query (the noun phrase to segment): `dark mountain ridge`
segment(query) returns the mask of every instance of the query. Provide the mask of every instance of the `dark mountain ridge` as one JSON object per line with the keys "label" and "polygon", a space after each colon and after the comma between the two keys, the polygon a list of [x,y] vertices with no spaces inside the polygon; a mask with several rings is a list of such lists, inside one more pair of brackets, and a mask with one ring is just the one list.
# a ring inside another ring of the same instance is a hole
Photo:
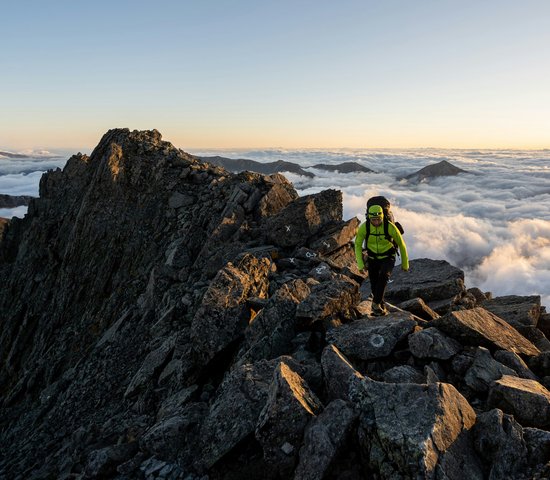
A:
{"label": "dark mountain ridge", "polygon": [[429,165],[425,167],[416,172],[406,176],[404,178],[410,181],[416,182],[420,182],[431,178],[447,176],[454,176],[463,173],[470,173],[453,165],[449,161],[444,160],[435,164]]}
{"label": "dark mountain ridge", "polygon": [[543,478],[550,470],[550,393],[547,389],[550,319],[538,297],[496,297],[465,287],[463,272],[443,261],[413,259],[410,273],[395,271],[386,296],[393,305],[387,318],[372,318],[365,275],[356,268],[352,243],[359,221],[342,219],[342,192],[329,190],[301,198],[282,175],[237,174],[201,161],[163,141],[159,132],[118,129],[107,132],[90,156],[77,154],[64,167],[42,175],[39,198],[31,200],[26,218],[9,220],[0,237],[0,477],[28,479],[59,478],[175,479],[298,478],[332,479],[393,478]]}
{"label": "dark mountain ridge", "polygon": [[27,205],[35,197],[29,196],[16,196],[4,194],[0,194],[0,208],[14,208],[18,206]]}
{"label": "dark mountain ridge", "polygon": [[14,159],[47,159],[62,158],[58,155],[52,154],[48,155],[40,154],[41,155],[35,154],[24,154],[2,151],[0,151],[0,156],[1,156]]}
{"label": "dark mountain ridge", "polygon": [[273,162],[264,163],[246,159],[233,159],[217,156],[211,157],[197,157],[202,161],[210,163],[224,168],[232,172],[237,173],[248,171],[265,174],[270,174],[282,172],[290,172],[312,178],[313,174],[304,170],[297,164],[280,160]]}
{"label": "dark mountain ridge", "polygon": [[373,171],[365,167],[356,162],[345,162],[338,164],[316,164],[312,166],[302,167],[296,163],[279,160],[274,162],[270,162],[264,163],[246,159],[234,159],[218,156],[211,157],[198,157],[200,160],[220,166],[232,172],[237,173],[245,171],[267,174],[286,172],[294,173],[312,178],[316,175],[304,169],[313,168],[329,171],[338,171],[341,173],[365,172],[367,173]]}

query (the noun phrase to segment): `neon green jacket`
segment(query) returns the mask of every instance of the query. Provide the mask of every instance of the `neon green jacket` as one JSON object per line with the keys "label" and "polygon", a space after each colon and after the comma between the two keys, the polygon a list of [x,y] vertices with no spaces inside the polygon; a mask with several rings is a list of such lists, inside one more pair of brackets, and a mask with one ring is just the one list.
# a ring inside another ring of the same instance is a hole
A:
{"label": "neon green jacket", "polygon": [[[393,244],[384,236],[384,226],[382,222],[378,228],[369,223],[370,231],[367,248],[376,254],[376,258],[384,258],[388,256],[383,254],[393,248]],[[391,221],[388,225],[388,234],[394,239],[396,244],[399,249],[402,263],[401,264],[403,270],[409,270],[409,264],[407,251],[405,243],[399,231]],[[360,224],[355,239],[355,251],[358,268],[361,270],[365,267],[363,257],[363,244],[366,237],[366,228],[367,222]]]}

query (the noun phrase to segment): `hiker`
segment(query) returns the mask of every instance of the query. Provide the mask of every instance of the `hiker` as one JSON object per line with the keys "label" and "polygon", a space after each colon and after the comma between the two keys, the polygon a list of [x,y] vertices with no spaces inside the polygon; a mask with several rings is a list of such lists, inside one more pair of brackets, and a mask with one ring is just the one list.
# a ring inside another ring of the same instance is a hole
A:
{"label": "hiker", "polygon": [[365,251],[366,255],[368,276],[370,280],[372,295],[372,313],[376,316],[386,315],[387,311],[384,301],[384,293],[395,263],[395,257],[398,247],[401,257],[401,267],[403,271],[408,271],[409,265],[406,246],[399,230],[393,222],[388,219],[384,220],[384,209],[379,205],[370,205],[367,212],[367,220],[359,226],[355,241],[355,250],[358,269],[365,272],[363,244],[367,238]]}

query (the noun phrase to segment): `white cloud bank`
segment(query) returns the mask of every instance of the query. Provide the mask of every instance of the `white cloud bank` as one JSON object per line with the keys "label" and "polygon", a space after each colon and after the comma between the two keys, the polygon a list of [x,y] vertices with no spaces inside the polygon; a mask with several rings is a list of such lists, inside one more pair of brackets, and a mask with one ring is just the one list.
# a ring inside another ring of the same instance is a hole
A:
{"label": "white cloud bank", "polygon": [[[333,164],[354,161],[377,172],[344,174],[315,170],[317,176],[312,179],[286,174],[302,196],[328,188],[342,189],[344,202],[344,219],[357,216],[363,221],[366,201],[370,196],[385,195],[392,201],[394,213],[405,229],[405,237],[411,259],[424,257],[446,260],[465,271],[467,288],[475,286],[494,295],[541,295],[543,304],[550,307],[550,151],[445,151],[428,149],[404,151],[384,150],[298,151],[280,150],[191,152],[200,155],[217,155],[267,162],[282,160],[298,163],[305,167],[319,163]],[[42,164],[2,160],[0,164],[0,193],[37,195],[40,173],[21,174],[39,166],[41,170],[62,166],[64,162],[44,160]],[[471,173],[439,178],[416,185],[397,179],[443,159]],[[0,211],[0,216],[10,216]]]}

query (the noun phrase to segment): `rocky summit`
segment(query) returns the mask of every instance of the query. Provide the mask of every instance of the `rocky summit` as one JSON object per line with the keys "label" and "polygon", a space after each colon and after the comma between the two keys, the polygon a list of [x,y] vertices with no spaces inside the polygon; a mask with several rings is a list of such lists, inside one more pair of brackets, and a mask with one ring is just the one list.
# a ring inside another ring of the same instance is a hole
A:
{"label": "rocky summit", "polygon": [[75,154],[63,168],[47,172],[40,181],[40,197],[31,200],[26,218],[9,220],[0,233],[0,478],[13,479],[317,479],[505,479],[549,478],[550,469],[550,318],[538,297],[495,297],[464,285],[464,272],[441,260],[413,259],[410,273],[396,271],[387,293],[391,313],[384,317],[372,317],[367,280],[356,268],[352,243],[359,221],[342,219],[342,193],[333,189],[300,198],[285,177],[244,172],[235,174],[187,154],[162,140],[158,131],[109,130],[90,156]]}

